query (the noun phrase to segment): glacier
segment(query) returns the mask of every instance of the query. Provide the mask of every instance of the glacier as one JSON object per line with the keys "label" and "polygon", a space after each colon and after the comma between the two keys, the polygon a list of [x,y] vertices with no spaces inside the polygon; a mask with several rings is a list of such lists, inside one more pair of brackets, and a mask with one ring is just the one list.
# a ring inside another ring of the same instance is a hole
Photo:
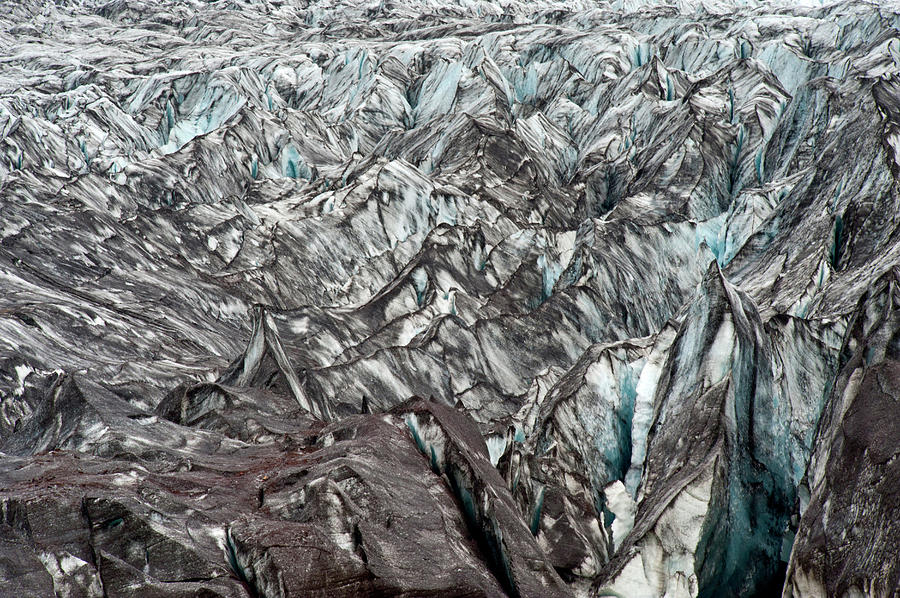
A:
{"label": "glacier", "polygon": [[0,0],[0,595],[82,597],[478,596],[884,598],[900,595],[900,23],[900,3],[804,0],[409,0]]}

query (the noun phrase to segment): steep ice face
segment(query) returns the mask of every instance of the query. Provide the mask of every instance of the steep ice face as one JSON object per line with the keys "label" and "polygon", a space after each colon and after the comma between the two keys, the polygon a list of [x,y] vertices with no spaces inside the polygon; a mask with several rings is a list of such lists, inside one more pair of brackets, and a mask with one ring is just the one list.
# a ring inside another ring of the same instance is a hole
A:
{"label": "steep ice face", "polygon": [[653,421],[655,407],[654,400],[659,381],[669,350],[674,339],[676,331],[674,327],[667,325],[658,333],[653,346],[640,373],[639,379],[635,389],[634,409],[632,419],[631,442],[631,461],[624,480],[626,488],[631,496],[635,497],[642,473],[643,465],[646,454],[648,434]]}
{"label": "steep ice face", "polygon": [[709,506],[712,490],[714,463],[710,463],[692,480],[662,512],[652,530],[644,535],[640,551],[629,559],[614,580],[599,587],[598,595],[622,595],[646,598],[661,596],[689,597],[698,595],[700,584],[697,574],[696,552],[705,521],[712,515],[719,517],[720,513],[710,513]]}
{"label": "steep ice face", "polygon": [[[786,401],[795,391],[787,385],[795,376],[784,376],[784,368],[798,368],[784,361],[782,327],[766,330],[749,298],[726,282],[714,263],[701,285],[697,303],[688,311],[672,346],[654,398],[655,413],[637,496],[638,504],[634,527],[610,569],[607,582],[613,589],[645,584],[651,595],[685,591],[689,595],[712,595],[768,587],[783,565],[782,538],[787,538],[790,513],[803,470],[795,465],[809,456],[808,439],[797,439],[792,429],[806,429],[811,418],[817,420],[833,365],[821,352],[809,365],[807,400]],[[752,499],[764,487],[768,499],[763,503]],[[792,340],[805,338],[800,332]]]}
{"label": "steep ice face", "polygon": [[594,492],[598,493],[610,482],[623,479],[631,462],[631,437],[638,377],[646,362],[646,342],[642,345],[596,346],[587,352],[576,366],[559,381],[543,401],[535,428],[526,432],[529,442],[539,454],[552,449],[559,463],[573,473],[589,472]]}
{"label": "steep ice face", "polygon": [[606,507],[613,516],[613,520],[610,527],[613,551],[618,550],[622,542],[633,527],[636,506],[632,498],[627,492],[624,485],[619,479],[604,488],[604,496],[606,500]]}

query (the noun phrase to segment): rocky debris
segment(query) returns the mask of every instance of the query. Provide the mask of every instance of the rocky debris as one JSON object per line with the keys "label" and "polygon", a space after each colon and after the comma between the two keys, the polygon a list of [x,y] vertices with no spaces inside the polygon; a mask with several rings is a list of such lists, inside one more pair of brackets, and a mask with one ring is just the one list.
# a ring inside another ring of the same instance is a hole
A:
{"label": "rocky debris", "polygon": [[[228,529],[227,550],[237,575],[263,596],[397,595],[402,596],[503,596],[502,586],[487,565],[477,540],[478,529],[470,528],[447,481],[431,471],[428,460],[420,454],[412,437],[401,419],[372,415],[350,418],[322,429],[315,449],[294,465],[278,467],[259,487],[259,510],[234,522]],[[506,492],[502,483],[495,490]]]}
{"label": "rocky debris", "polygon": [[896,515],[900,493],[900,439],[895,417],[900,408],[900,271],[895,268],[880,278],[859,302],[845,342],[845,354],[849,359],[839,375],[826,407],[800,503],[801,518],[792,554],[783,596],[794,597],[825,595],[843,596],[857,594],[890,596],[900,589],[900,571],[895,556],[900,553],[900,533]]}
{"label": "rocky debris", "polygon": [[[357,416],[326,426],[311,420],[302,434],[292,429],[265,443],[258,436],[253,444],[228,440],[222,433],[182,427],[181,442],[166,441],[164,453],[119,453],[60,450],[71,438],[36,457],[5,457],[2,477],[8,482],[0,494],[5,527],[4,551],[17,555],[4,570],[4,582],[75,595],[164,596],[262,596],[363,595],[434,596],[570,595],[519,515],[503,480],[488,460],[485,445],[472,419],[450,408],[420,400],[389,415]],[[421,454],[421,439],[408,423],[417,419],[425,426],[439,426],[446,471],[435,471],[433,457]],[[219,406],[221,419],[196,424],[198,428],[221,427],[220,421],[234,421],[227,402]],[[175,425],[148,415],[149,421],[137,425],[166,430]],[[69,380],[61,393],[78,394],[77,382]],[[203,454],[195,448],[218,438]],[[195,389],[194,398],[212,389]]]}
{"label": "rocky debris", "polygon": [[491,567],[507,594],[515,596],[565,596],[569,593],[553,566],[553,562],[543,552],[523,520],[500,474],[490,461],[487,448],[478,430],[469,419],[455,410],[433,402],[418,401],[396,407],[392,412],[403,418],[420,450],[430,461],[432,470],[445,478],[454,495],[460,503],[467,523],[477,539]]}

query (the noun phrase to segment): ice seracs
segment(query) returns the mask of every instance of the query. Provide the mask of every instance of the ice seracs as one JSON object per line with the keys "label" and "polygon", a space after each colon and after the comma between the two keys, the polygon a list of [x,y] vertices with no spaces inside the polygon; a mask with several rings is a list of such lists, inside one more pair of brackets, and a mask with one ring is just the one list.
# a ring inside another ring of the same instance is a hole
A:
{"label": "ice seracs", "polygon": [[224,596],[388,595],[867,596],[888,596],[897,588],[896,465],[896,267],[900,261],[897,147],[900,134],[900,13],[892,3],[747,1],[497,2],[224,1],[205,3],[135,0],[56,2],[0,2],[0,404],[0,561],[0,584],[23,595]]}

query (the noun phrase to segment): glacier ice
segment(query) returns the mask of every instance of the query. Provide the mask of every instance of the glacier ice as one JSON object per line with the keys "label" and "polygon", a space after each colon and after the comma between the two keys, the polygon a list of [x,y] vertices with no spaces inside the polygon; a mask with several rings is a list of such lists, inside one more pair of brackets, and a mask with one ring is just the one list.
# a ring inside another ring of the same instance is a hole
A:
{"label": "glacier ice", "polygon": [[750,0],[482,1],[271,1],[26,0],[0,3],[0,425],[0,585],[23,595],[359,595],[886,596],[898,588],[897,408],[900,127],[900,12],[892,3]]}

